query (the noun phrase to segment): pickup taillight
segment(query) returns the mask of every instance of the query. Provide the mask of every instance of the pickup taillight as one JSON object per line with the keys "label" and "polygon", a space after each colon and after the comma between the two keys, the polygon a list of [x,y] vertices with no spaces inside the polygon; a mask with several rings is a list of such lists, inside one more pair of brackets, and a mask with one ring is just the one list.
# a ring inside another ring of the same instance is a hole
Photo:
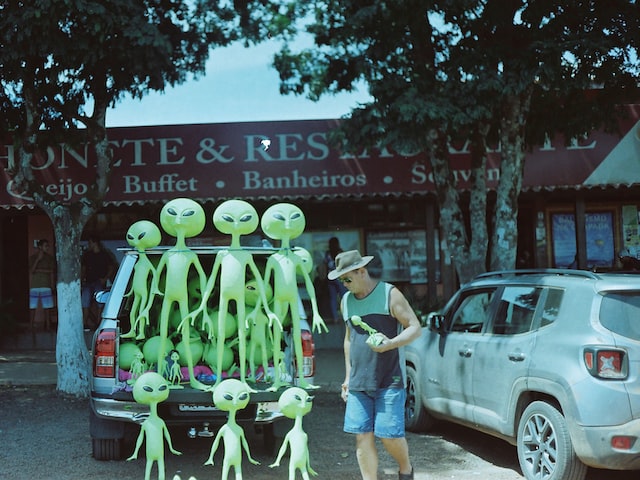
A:
{"label": "pickup taillight", "polygon": [[590,374],[596,378],[608,380],[617,380],[626,379],[628,375],[628,363],[626,351],[621,349],[609,347],[585,347],[583,356],[585,365]]}
{"label": "pickup taillight", "polygon": [[302,344],[303,358],[303,371],[304,377],[313,377],[315,373],[315,359],[314,352],[315,346],[314,346],[312,333],[307,330],[303,330],[301,333]]}
{"label": "pickup taillight", "polygon": [[93,373],[94,377],[109,378],[115,377],[116,353],[116,329],[103,329],[97,334],[94,347],[93,364]]}

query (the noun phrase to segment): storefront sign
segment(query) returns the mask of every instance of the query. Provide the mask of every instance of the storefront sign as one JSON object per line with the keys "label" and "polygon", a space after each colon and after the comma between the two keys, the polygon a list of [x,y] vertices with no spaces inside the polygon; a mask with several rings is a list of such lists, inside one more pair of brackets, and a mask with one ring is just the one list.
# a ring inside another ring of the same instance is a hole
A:
{"label": "storefront sign", "polygon": [[[110,203],[161,201],[180,196],[197,199],[244,198],[278,198],[425,193],[434,191],[433,179],[424,154],[403,155],[390,148],[375,149],[355,155],[344,155],[329,146],[328,135],[338,120],[206,124],[120,128],[109,129],[108,134],[116,160],[106,201]],[[620,142],[620,137],[597,132],[588,138],[568,146],[560,139],[536,149],[527,156],[523,188],[538,186],[580,185],[589,177]],[[86,194],[93,181],[95,160],[90,147],[76,148],[61,144],[48,150],[45,158],[34,161],[35,175],[47,191],[61,201],[77,200]],[[0,206],[31,204],[31,199],[17,190],[6,170],[17,161],[17,154],[12,145],[2,145],[0,149],[0,159],[5,188],[0,193]],[[450,155],[452,169],[461,189],[468,189],[471,174],[469,145],[451,146]],[[490,188],[495,186],[499,177],[500,150],[496,149],[489,154],[487,173]],[[638,117],[637,113],[625,130],[632,133]],[[636,173],[638,178],[628,180],[640,183],[640,173]]]}

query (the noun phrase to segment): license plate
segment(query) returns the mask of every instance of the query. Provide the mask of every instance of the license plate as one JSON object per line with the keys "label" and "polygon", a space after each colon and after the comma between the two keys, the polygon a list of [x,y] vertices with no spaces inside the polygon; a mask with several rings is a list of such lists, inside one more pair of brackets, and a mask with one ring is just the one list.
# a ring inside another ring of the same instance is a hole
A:
{"label": "license plate", "polygon": [[218,411],[219,409],[212,405],[205,405],[185,404],[178,404],[178,410],[182,412],[193,412],[214,411]]}

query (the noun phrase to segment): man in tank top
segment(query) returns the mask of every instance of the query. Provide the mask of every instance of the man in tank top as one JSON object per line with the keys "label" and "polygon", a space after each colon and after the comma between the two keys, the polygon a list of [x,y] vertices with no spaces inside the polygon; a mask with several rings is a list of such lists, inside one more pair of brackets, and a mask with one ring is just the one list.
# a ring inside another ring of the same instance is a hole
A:
{"label": "man in tank top", "polygon": [[362,257],[356,249],[336,255],[336,268],[328,273],[328,280],[339,279],[348,290],[341,301],[341,313],[346,325],[344,345],[346,375],[342,388],[342,397],[346,404],[344,432],[356,434],[356,453],[363,480],[377,480],[378,460],[375,438],[379,438],[387,451],[397,461],[399,468],[399,480],[410,480],[414,478],[404,429],[405,379],[405,365],[403,347],[419,336],[421,332],[419,320],[403,294],[393,285],[373,279],[366,267],[374,257],[370,256]]}

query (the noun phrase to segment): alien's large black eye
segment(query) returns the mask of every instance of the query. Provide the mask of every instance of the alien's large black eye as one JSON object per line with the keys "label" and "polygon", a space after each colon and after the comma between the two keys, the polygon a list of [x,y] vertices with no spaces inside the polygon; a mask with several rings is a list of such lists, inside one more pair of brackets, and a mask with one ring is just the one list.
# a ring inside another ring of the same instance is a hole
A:
{"label": "alien's large black eye", "polygon": [[240,401],[241,400],[245,400],[249,397],[248,393],[244,392],[239,396]]}
{"label": "alien's large black eye", "polygon": [[299,212],[294,213],[291,217],[291,219],[296,219],[300,217],[301,216]]}
{"label": "alien's large black eye", "polygon": [[224,399],[229,401],[233,400],[233,396],[231,394],[227,393],[223,396]]}
{"label": "alien's large black eye", "polygon": [[133,235],[132,235],[128,233],[127,235],[127,239],[129,240],[133,240],[134,239]]}
{"label": "alien's large black eye", "polygon": [[143,390],[147,392],[153,392],[153,388],[151,386],[145,385],[144,387],[143,385]]}
{"label": "alien's large black eye", "polygon": [[147,232],[141,232],[138,237],[138,241],[139,240],[145,237],[146,233]]}
{"label": "alien's large black eye", "polygon": [[234,222],[234,219],[232,215],[227,214],[223,214],[222,217],[223,220],[227,222],[232,223]]}
{"label": "alien's large black eye", "polygon": [[253,217],[253,215],[251,214],[245,214],[240,218],[240,222],[250,222]]}
{"label": "alien's large black eye", "polygon": [[191,216],[195,215],[195,210],[191,209],[186,211],[185,211],[182,216],[185,217]]}
{"label": "alien's large black eye", "polygon": [[308,397],[306,400],[306,402],[311,403],[313,401],[313,397]]}
{"label": "alien's large black eye", "polygon": [[301,401],[301,399],[300,395],[296,394],[295,393],[294,398],[299,401],[300,399]]}
{"label": "alien's large black eye", "polygon": [[177,216],[177,212],[176,211],[173,207],[169,207],[167,210],[167,213],[171,214],[169,215]]}
{"label": "alien's large black eye", "polygon": [[158,389],[160,391],[161,391],[167,390],[168,386],[165,384],[161,385]]}

